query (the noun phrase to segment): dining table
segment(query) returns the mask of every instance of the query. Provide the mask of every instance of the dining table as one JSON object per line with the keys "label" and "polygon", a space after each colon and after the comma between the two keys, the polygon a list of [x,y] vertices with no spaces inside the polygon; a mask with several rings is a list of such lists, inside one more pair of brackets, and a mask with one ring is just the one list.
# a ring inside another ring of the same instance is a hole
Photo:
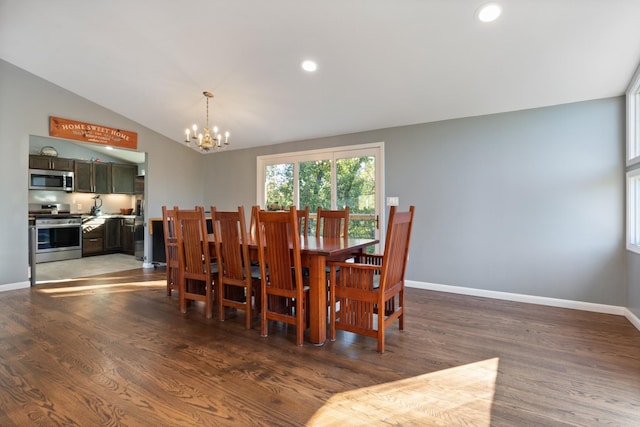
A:
{"label": "dining table", "polygon": [[[309,269],[309,341],[315,345],[323,345],[327,337],[327,291],[328,287],[326,270],[327,262],[332,261],[344,261],[364,252],[366,248],[380,243],[378,239],[341,237],[330,237],[300,236],[302,265]],[[257,243],[254,238],[249,243],[252,260],[257,260]],[[208,237],[211,253],[215,255],[215,239],[211,233]]]}

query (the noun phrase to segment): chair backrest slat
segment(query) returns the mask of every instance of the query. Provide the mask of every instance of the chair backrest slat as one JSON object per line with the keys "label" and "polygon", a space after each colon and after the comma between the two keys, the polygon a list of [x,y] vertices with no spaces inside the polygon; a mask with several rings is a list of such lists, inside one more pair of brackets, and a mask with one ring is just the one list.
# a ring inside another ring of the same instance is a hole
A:
{"label": "chair backrest slat", "polygon": [[316,237],[348,237],[349,213],[349,207],[347,206],[342,210],[325,210],[319,205],[317,209],[316,226]]}
{"label": "chair backrest slat", "polygon": [[217,211],[214,206],[211,209],[211,214],[214,226],[214,235],[216,243],[216,254],[220,273],[228,278],[242,280],[247,277],[247,272],[244,260],[248,260],[248,238],[247,234],[243,207],[239,206],[237,211]]}
{"label": "chair backrest slat", "polygon": [[392,206],[390,210],[382,267],[380,285],[380,291],[383,293],[385,288],[392,286],[404,280],[410,240],[414,209],[413,205],[407,212],[396,212],[396,207]]}
{"label": "chair backrest slat", "polygon": [[303,209],[297,209],[298,227],[299,234],[303,236],[308,236],[309,232],[309,218],[310,210],[308,205]]}
{"label": "chair backrest slat", "polygon": [[177,289],[179,260],[177,236],[176,233],[176,211],[178,208],[169,209],[165,206],[162,206],[163,218],[164,245],[165,247],[165,260],[167,276],[167,295],[171,295],[172,289]]}
{"label": "chair backrest slat", "polygon": [[[259,245],[259,254],[262,274],[268,273],[270,287],[291,291],[296,289],[296,281],[293,274],[301,275],[300,241],[298,231],[298,221],[295,206],[288,211],[276,212],[257,211],[257,229],[258,241],[263,241],[264,245]],[[302,283],[301,277],[298,283]]]}
{"label": "chair backrest slat", "polygon": [[176,228],[178,239],[181,243],[179,252],[182,256],[181,263],[184,267],[185,274],[189,276],[210,274],[210,261],[206,221],[203,207],[196,207],[196,210],[178,210],[176,217],[177,219]]}

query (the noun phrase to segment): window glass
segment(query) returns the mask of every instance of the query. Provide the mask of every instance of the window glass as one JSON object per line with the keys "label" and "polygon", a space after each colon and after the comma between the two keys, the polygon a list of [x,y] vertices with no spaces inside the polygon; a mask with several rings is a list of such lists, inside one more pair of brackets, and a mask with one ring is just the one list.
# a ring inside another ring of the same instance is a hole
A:
{"label": "window glass", "polygon": [[294,204],[294,163],[285,163],[281,164],[265,165],[265,209],[270,210],[277,210],[288,207]]}

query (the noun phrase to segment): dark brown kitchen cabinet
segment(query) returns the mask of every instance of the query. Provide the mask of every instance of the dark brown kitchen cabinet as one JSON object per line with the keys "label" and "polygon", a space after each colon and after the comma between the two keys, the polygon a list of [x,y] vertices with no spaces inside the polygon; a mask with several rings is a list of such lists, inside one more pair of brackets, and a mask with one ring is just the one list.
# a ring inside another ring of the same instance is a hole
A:
{"label": "dark brown kitchen cabinet", "polygon": [[83,248],[82,252],[83,256],[99,255],[113,253],[124,253],[134,255],[134,233],[135,219],[132,217],[106,217],[87,217],[83,219]]}
{"label": "dark brown kitchen cabinet", "polygon": [[105,221],[105,225],[104,248],[105,252],[114,252],[122,250],[122,237],[123,218],[107,218]]}
{"label": "dark brown kitchen cabinet", "polygon": [[29,157],[29,168],[32,169],[51,170],[70,171],[74,171],[74,159],[60,158],[51,156],[31,155]]}
{"label": "dark brown kitchen cabinet", "polygon": [[83,220],[82,228],[83,232],[82,253],[83,256],[98,255],[104,253],[104,228],[105,220],[101,218],[91,218],[87,220]]}
{"label": "dark brown kitchen cabinet", "polygon": [[112,172],[110,163],[93,162],[89,161],[77,160],[75,162],[75,191],[102,194],[106,194],[111,193],[111,180]]}
{"label": "dark brown kitchen cabinet", "polygon": [[114,163],[111,170],[112,184],[111,193],[128,194],[135,194],[135,180],[137,173],[137,165],[118,164]]}
{"label": "dark brown kitchen cabinet", "polygon": [[134,234],[135,220],[132,218],[124,218],[123,223],[121,237],[122,247],[122,251],[127,254],[134,255],[134,242],[135,244]]}

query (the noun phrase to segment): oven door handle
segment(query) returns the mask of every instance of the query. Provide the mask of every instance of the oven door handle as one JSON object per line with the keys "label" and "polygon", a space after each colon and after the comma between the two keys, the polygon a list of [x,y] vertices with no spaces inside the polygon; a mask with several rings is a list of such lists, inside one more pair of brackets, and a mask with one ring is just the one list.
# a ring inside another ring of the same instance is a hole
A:
{"label": "oven door handle", "polygon": [[78,227],[76,228],[81,228],[81,224],[37,224],[36,226],[36,230],[44,229],[57,228],[73,228]]}

